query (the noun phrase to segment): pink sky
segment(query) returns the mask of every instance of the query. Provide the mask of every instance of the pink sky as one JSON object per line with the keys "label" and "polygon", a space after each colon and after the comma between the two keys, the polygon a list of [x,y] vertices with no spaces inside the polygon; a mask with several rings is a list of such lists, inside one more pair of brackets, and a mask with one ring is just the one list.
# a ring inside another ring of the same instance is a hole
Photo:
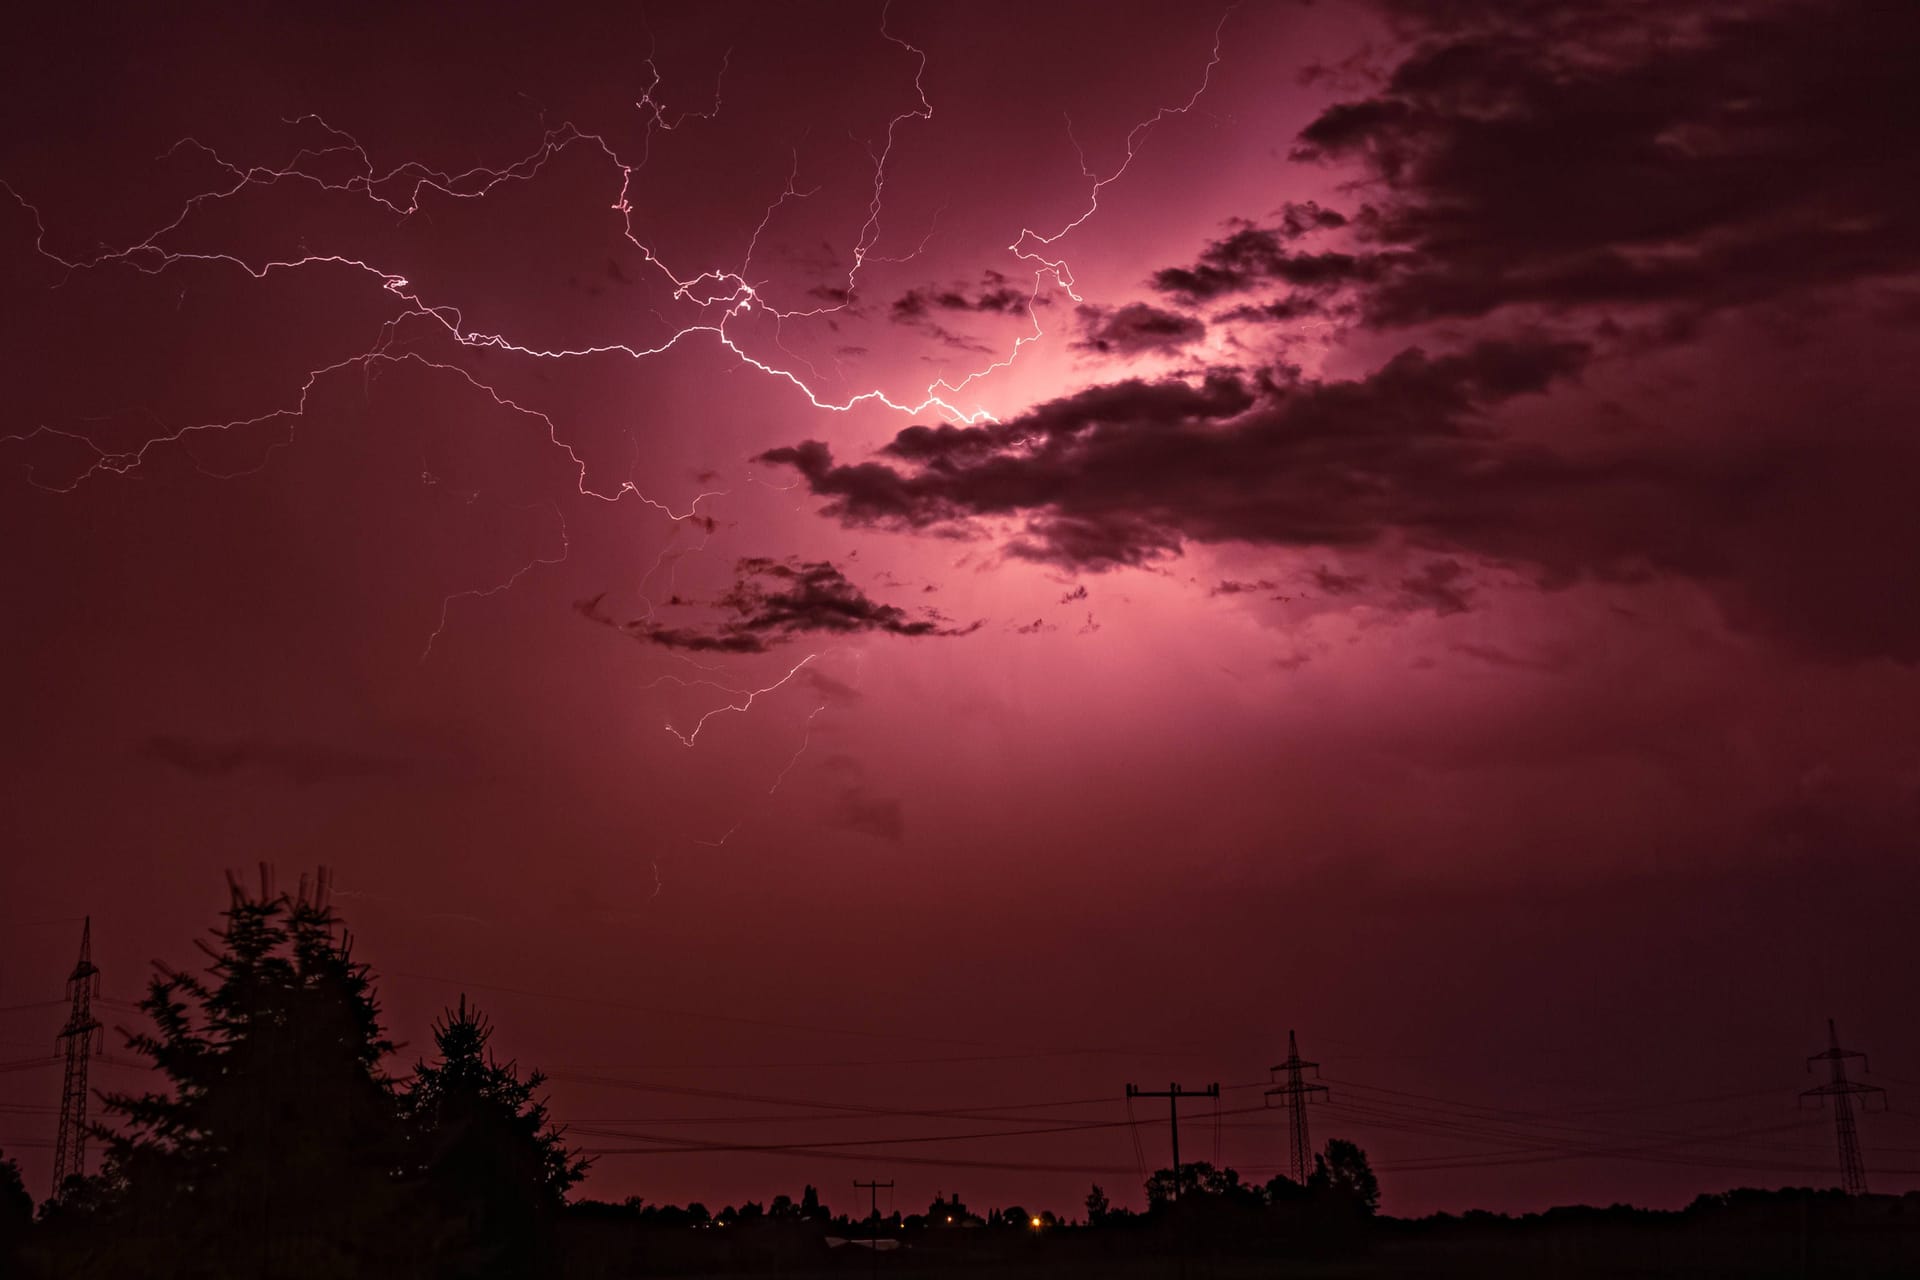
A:
{"label": "pink sky", "polygon": [[[1916,258],[1890,17],[1819,25],[1791,6],[1721,11],[1650,49],[1627,9],[1543,6],[1520,26],[1461,5],[1446,25],[1346,2],[1312,7],[857,5],[529,22],[503,13],[358,22],[43,30],[4,56],[12,137],[0,151],[0,339],[14,356],[0,467],[11,687],[0,765],[0,1006],[57,997],[86,913],[109,996],[134,999],[154,958],[189,963],[231,867],[330,868],[397,1037],[414,1045],[463,987],[493,1013],[503,1051],[552,1073],[553,1110],[600,1159],[583,1194],[719,1204],[891,1176],[907,1209],[957,1186],[970,1202],[1076,1210],[1091,1179],[1124,1204],[1142,1199],[1128,1128],[863,1147],[825,1144],[1126,1118],[1122,1086],[1220,1082],[1249,1107],[1293,1027],[1334,1090],[1314,1133],[1360,1140],[1380,1168],[1389,1213],[1685,1199],[1730,1185],[1834,1182],[1830,1130],[1794,1104],[1828,1016],[1888,1074],[1898,1113],[1862,1121],[1875,1190],[1920,1188],[1911,940],[1920,754],[1912,419]],[[0,1148],[45,1181],[58,1070],[0,1074]],[[1274,1116],[1232,1115],[1218,1130],[1223,1161],[1264,1178],[1285,1159]],[[8,1061],[47,1049],[60,1009],[0,1013]],[[661,1151],[627,1133],[814,1151]],[[909,1113],[969,1108],[1016,1118],[1004,1127]],[[1151,1164],[1166,1162],[1159,1111],[1138,1130]]]}

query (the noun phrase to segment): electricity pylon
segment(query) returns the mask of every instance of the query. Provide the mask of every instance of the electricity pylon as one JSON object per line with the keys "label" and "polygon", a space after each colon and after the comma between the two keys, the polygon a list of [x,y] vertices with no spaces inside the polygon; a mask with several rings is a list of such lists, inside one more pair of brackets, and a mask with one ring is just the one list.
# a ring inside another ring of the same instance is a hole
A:
{"label": "electricity pylon", "polygon": [[94,1032],[102,1025],[91,1016],[90,1002],[98,983],[99,970],[90,959],[90,916],[84,923],[78,960],[68,980],[70,1016],[57,1038],[65,1042],[65,1066],[53,1176],[53,1193],[57,1196],[69,1177],[84,1176],[87,1127],[88,1061],[94,1042]]}
{"label": "electricity pylon", "polygon": [[1314,1093],[1328,1094],[1326,1086],[1303,1081],[1303,1069],[1311,1068],[1318,1075],[1319,1063],[1302,1060],[1299,1055],[1295,1033],[1289,1030],[1289,1053],[1285,1062],[1270,1068],[1270,1074],[1284,1070],[1288,1073],[1286,1082],[1265,1091],[1265,1097],[1284,1096],[1290,1111],[1290,1168],[1293,1181],[1305,1185],[1313,1167],[1313,1153],[1309,1137],[1306,1106]]}
{"label": "electricity pylon", "polygon": [[1859,1145],[1852,1100],[1859,1095],[1865,1108],[1876,1094],[1884,1102],[1885,1090],[1879,1087],[1848,1080],[1844,1064],[1846,1059],[1858,1057],[1869,1071],[1865,1053],[1841,1049],[1834,1020],[1829,1018],[1829,1049],[1807,1059],[1808,1071],[1812,1070],[1813,1063],[1823,1061],[1829,1064],[1829,1083],[1801,1092],[1801,1100],[1832,1098],[1843,1190],[1850,1195],[1867,1194],[1866,1176]]}

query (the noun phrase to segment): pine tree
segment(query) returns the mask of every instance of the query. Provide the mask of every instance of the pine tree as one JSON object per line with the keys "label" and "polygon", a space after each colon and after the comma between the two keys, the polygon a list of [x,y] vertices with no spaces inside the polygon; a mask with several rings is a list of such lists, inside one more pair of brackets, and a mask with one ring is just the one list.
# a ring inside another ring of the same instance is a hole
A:
{"label": "pine tree", "polygon": [[157,1030],[129,1037],[130,1048],[148,1057],[169,1083],[167,1092],[105,1095],[106,1111],[121,1124],[101,1131],[110,1144],[103,1183],[112,1266],[146,1275],[378,1276],[402,1270],[392,1227],[405,1193],[397,1178],[403,1139],[395,1094],[380,1065],[393,1048],[383,1033],[366,966],[352,961],[350,940],[319,896],[270,894],[263,875],[262,895],[250,898],[235,881],[214,946],[201,945],[211,959],[207,978],[162,968],[141,1005]]}
{"label": "pine tree", "polygon": [[0,1274],[10,1274],[18,1253],[24,1242],[33,1218],[33,1198],[26,1189],[18,1164],[13,1160],[0,1154]]}
{"label": "pine tree", "polygon": [[446,1273],[465,1276],[523,1276],[535,1270],[567,1191],[585,1174],[587,1163],[572,1156],[536,1094],[545,1078],[536,1070],[522,1080],[513,1062],[500,1063],[488,1049],[492,1025],[463,998],[434,1025],[437,1062],[418,1062],[405,1102],[411,1146],[410,1165],[422,1178],[451,1227],[452,1238],[442,1250]]}

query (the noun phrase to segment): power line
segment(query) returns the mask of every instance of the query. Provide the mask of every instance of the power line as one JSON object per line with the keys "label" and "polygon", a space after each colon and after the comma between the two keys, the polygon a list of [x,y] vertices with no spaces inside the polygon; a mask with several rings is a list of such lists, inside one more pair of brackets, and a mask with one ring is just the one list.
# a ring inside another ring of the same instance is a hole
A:
{"label": "power line", "polygon": [[611,1007],[657,1015],[789,1031],[872,1039],[1017,1051],[1019,1056],[1050,1057],[1160,1054],[1166,1051],[1127,1047],[1058,1048],[1012,1045],[1000,1042],[783,1021],[703,1010],[660,1006],[630,1001],[560,992],[550,992],[394,970],[387,975],[469,989],[490,991],[556,1001]]}
{"label": "power line", "polygon": [[[758,1153],[829,1148],[928,1144],[1093,1132],[1126,1127],[1131,1120],[1090,1120],[1071,1123],[982,1132],[839,1139],[819,1139],[787,1143],[755,1143],[721,1142],[698,1138],[628,1132],[585,1126],[574,1126],[573,1131],[589,1135],[657,1142],[676,1152],[696,1151]],[[1263,1108],[1250,1106],[1222,1111],[1223,1115],[1255,1113]],[[1183,1090],[1179,1097],[1211,1097],[1215,1095],[1206,1090]],[[1141,1097],[1168,1097],[1163,1091],[1136,1093]]]}

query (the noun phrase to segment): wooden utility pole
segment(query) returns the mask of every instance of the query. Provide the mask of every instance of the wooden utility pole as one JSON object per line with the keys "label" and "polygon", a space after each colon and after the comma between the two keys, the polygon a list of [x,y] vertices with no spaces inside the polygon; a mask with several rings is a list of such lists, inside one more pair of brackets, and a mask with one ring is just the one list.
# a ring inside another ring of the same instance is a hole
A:
{"label": "wooden utility pole", "polygon": [[870,1252],[872,1256],[871,1273],[877,1276],[878,1240],[878,1232],[879,1220],[877,1208],[877,1190],[883,1188],[891,1190],[894,1186],[892,1179],[885,1182],[871,1181],[864,1182],[856,1180],[854,1184],[857,1189],[868,1189],[870,1193]]}
{"label": "wooden utility pole", "polygon": [[1164,1097],[1169,1100],[1173,1170],[1173,1200],[1178,1200],[1181,1178],[1181,1169],[1178,1138],[1178,1101],[1184,1097],[1205,1097],[1218,1100],[1221,1088],[1216,1082],[1201,1089],[1189,1089],[1172,1082],[1167,1090],[1144,1090],[1129,1082],[1126,1087],[1126,1098],[1155,1098]]}

